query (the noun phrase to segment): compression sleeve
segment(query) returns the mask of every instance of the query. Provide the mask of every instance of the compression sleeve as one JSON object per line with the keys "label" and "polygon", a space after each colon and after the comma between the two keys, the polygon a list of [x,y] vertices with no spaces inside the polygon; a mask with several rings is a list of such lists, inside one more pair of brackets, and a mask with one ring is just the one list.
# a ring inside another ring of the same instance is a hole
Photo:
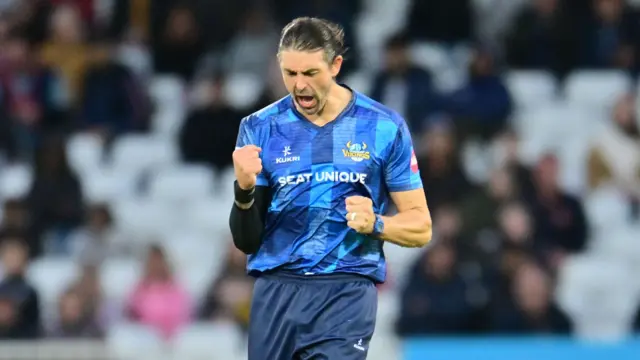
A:
{"label": "compression sleeve", "polygon": [[[271,192],[269,187],[265,186],[256,186],[255,191],[252,195],[253,199],[253,204],[247,209],[241,209],[235,202],[232,207],[229,220],[229,224],[234,244],[239,250],[248,255],[256,253],[261,245],[267,211],[271,202]],[[235,200],[240,200],[237,195]],[[235,185],[238,188],[237,182]]]}

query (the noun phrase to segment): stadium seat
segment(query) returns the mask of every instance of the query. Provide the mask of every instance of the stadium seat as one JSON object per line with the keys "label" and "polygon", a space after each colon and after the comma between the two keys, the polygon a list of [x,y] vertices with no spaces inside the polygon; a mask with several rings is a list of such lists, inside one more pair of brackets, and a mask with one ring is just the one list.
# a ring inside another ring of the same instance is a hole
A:
{"label": "stadium seat", "polygon": [[213,359],[217,360],[236,359],[243,350],[244,344],[240,331],[235,324],[219,323],[196,323],[186,328],[178,334],[174,342],[174,346],[176,358],[185,359]]}
{"label": "stadium seat", "polygon": [[568,258],[559,271],[556,298],[560,306],[564,309],[574,322],[576,334],[582,338],[596,340],[612,340],[619,339],[629,333],[637,306],[640,299],[638,290],[634,283],[635,275],[627,265],[615,259],[607,259],[590,255],[581,255]]}
{"label": "stadium seat", "polygon": [[28,194],[33,180],[33,173],[31,167],[25,164],[17,164],[13,165],[4,166],[0,174],[0,199],[15,199],[22,198]]}
{"label": "stadium seat", "polygon": [[[595,233],[597,239],[598,234],[608,234],[612,230],[622,227],[628,221],[630,213],[630,205],[625,194],[620,191],[616,186],[602,186],[586,195],[583,200],[584,208],[593,232]],[[606,241],[609,239],[602,239]]]}
{"label": "stadium seat", "polygon": [[142,325],[130,323],[119,323],[110,328],[106,340],[108,349],[113,353],[109,354],[119,360],[136,360],[140,359],[142,353],[144,358],[155,359],[161,359],[166,352],[165,346],[159,334],[151,328]]}
{"label": "stadium seat", "polygon": [[66,154],[71,167],[81,176],[89,172],[94,171],[99,168],[103,159],[103,142],[101,138],[94,134],[88,133],[79,133],[72,136],[66,143]]}
{"label": "stadium seat", "polygon": [[633,90],[631,81],[625,73],[618,71],[585,71],[576,72],[570,75],[566,81],[564,90],[565,98],[571,103],[591,109],[602,111],[606,111],[611,109],[618,98],[626,92]]}
{"label": "stadium seat", "polygon": [[[188,204],[185,208],[185,227],[194,231],[201,232],[204,234],[209,234],[213,237],[221,233],[229,233],[228,222],[229,214],[232,204],[231,198],[228,202],[222,202],[218,199],[210,197],[208,198],[196,199]],[[213,242],[217,239],[211,239]]]}
{"label": "stadium seat", "polygon": [[131,174],[142,173],[155,168],[159,168],[175,164],[179,158],[178,150],[175,142],[158,137],[130,134],[118,137],[113,146],[111,157],[111,166],[117,171],[123,171]]}
{"label": "stadium seat", "polygon": [[112,204],[115,220],[121,230],[129,234],[136,239],[145,241],[152,240],[161,240],[161,237],[168,231],[172,230],[176,224],[180,213],[178,209],[173,209],[167,205],[147,199],[129,199],[118,201]]}
{"label": "stadium seat", "polygon": [[85,174],[82,177],[83,192],[86,200],[91,203],[110,203],[122,199],[126,199],[130,198],[136,194],[138,178],[132,173],[128,173],[124,171],[116,171],[110,168],[101,168]]}
{"label": "stadium seat", "polygon": [[417,65],[425,68],[435,74],[447,69],[451,66],[451,59],[449,54],[445,48],[436,44],[422,42],[414,44],[410,49],[411,57],[416,64]]}
{"label": "stadium seat", "polygon": [[178,76],[165,75],[161,75],[153,78],[149,86],[149,91],[157,109],[161,111],[168,110],[186,112],[186,96],[185,83]]}
{"label": "stadium seat", "polygon": [[346,77],[344,82],[354,90],[360,92],[364,94],[369,94],[371,90],[372,85],[371,81],[373,78],[371,75],[364,72],[355,72],[350,74]]}
{"label": "stadium seat", "polygon": [[212,196],[214,188],[214,174],[208,167],[193,165],[184,165],[162,169],[153,174],[150,182],[149,195],[153,198],[160,201],[191,201]]}
{"label": "stadium seat", "polygon": [[155,105],[155,111],[152,117],[151,126],[154,133],[159,136],[170,138],[178,132],[187,113],[187,105],[186,90],[184,82],[176,77],[163,75],[154,78],[150,85],[150,93]]}
{"label": "stadium seat", "polygon": [[143,264],[139,261],[127,259],[110,259],[101,265],[100,274],[100,278],[104,294],[107,298],[120,304],[127,298],[140,278]]}
{"label": "stadium seat", "polygon": [[516,105],[521,108],[532,108],[538,106],[543,106],[554,101],[557,95],[557,84],[555,79],[550,73],[543,71],[512,71],[507,74],[505,78],[507,86]]}
{"label": "stadium seat", "polygon": [[258,99],[261,94],[263,87],[262,80],[250,74],[231,74],[224,84],[223,90],[225,99],[227,100],[232,107],[242,110],[251,107]]}
{"label": "stadium seat", "polygon": [[45,307],[53,307],[57,306],[58,298],[67,287],[80,276],[80,269],[70,258],[45,257],[36,260],[31,264],[28,270],[27,277],[39,293],[41,301],[45,304]]}

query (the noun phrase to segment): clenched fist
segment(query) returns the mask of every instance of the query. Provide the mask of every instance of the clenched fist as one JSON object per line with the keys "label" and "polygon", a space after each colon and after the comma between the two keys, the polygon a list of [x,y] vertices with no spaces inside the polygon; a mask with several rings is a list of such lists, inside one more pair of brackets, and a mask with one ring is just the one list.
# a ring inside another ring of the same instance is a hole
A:
{"label": "clenched fist", "polygon": [[373,209],[373,204],[370,198],[359,196],[351,196],[346,199],[347,221],[347,225],[359,233],[366,234],[370,234],[374,231],[375,215]]}
{"label": "clenched fist", "polygon": [[241,189],[246,190],[252,189],[256,184],[257,176],[262,170],[262,162],[259,156],[262,149],[254,145],[247,145],[237,149],[232,154],[235,176]]}

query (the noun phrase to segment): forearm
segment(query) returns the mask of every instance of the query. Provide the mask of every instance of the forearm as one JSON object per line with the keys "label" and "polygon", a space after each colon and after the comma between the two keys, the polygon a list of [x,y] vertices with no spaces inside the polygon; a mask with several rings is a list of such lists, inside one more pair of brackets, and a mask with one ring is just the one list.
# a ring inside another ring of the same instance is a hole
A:
{"label": "forearm", "polygon": [[421,247],[427,244],[432,239],[432,227],[430,215],[428,210],[416,209],[411,209],[397,214],[393,216],[381,216],[384,223],[384,230],[380,236],[380,240],[391,242],[403,247]]}
{"label": "forearm", "polygon": [[237,248],[246,254],[253,254],[258,251],[261,244],[264,228],[264,220],[270,199],[267,188],[261,187],[257,187],[252,197],[252,201],[242,202],[236,201],[232,207],[229,222],[230,229],[234,244]]}

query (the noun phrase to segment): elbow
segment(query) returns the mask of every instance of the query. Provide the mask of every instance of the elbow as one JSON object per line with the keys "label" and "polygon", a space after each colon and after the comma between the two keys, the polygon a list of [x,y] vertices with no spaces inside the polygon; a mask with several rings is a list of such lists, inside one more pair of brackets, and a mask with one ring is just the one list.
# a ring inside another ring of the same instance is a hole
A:
{"label": "elbow", "polygon": [[255,239],[247,234],[232,234],[233,242],[235,247],[246,255],[252,255],[258,252],[260,245],[260,241]]}
{"label": "elbow", "polygon": [[424,219],[422,219],[420,229],[415,239],[415,247],[420,248],[425,246],[431,242],[432,238],[432,222],[430,216],[426,215]]}

